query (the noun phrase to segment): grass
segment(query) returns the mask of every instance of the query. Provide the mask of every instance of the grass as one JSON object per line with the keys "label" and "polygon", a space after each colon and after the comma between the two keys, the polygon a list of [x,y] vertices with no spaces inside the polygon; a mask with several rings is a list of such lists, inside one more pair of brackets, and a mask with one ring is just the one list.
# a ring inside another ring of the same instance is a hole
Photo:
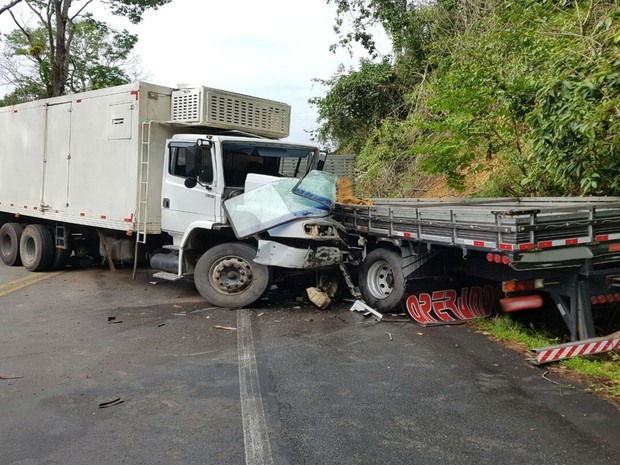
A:
{"label": "grass", "polygon": [[[585,381],[588,386],[588,390],[620,402],[620,354],[607,353],[585,357],[578,357],[561,361],[559,365],[573,374],[577,374],[580,381]],[[493,318],[476,320],[471,323],[475,329],[484,334],[490,335],[513,346],[517,343],[517,348],[528,350],[559,344],[559,339],[551,337],[544,333],[533,329],[513,320],[507,315],[501,315]]]}

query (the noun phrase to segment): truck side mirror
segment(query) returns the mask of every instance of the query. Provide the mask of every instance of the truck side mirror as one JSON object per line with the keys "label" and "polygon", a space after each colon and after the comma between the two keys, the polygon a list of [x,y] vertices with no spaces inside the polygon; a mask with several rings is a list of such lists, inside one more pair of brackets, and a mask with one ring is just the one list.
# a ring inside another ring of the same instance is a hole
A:
{"label": "truck side mirror", "polygon": [[196,177],[189,177],[185,179],[184,184],[186,188],[194,188],[198,183],[198,181]]}

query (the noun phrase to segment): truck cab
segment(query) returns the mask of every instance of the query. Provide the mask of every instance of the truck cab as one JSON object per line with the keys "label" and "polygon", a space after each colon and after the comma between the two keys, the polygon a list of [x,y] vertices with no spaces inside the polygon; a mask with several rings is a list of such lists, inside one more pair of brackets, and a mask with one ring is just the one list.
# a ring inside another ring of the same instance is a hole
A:
{"label": "truck cab", "polygon": [[167,141],[162,190],[162,229],[171,235],[175,245],[181,246],[191,230],[197,227],[221,229],[229,224],[223,208],[223,201],[245,192],[248,174],[258,174],[264,182],[276,181],[281,178],[301,178],[317,166],[319,154],[315,147],[249,137],[180,134]]}
{"label": "truck cab", "polygon": [[[283,216],[275,207],[276,215],[263,229],[262,218],[255,221],[251,233],[242,234],[244,225],[233,223],[238,209],[245,215],[251,215],[252,205],[257,206],[254,198],[240,208],[238,203],[248,191],[259,192],[263,186],[276,183],[284,189],[284,197],[319,165],[320,153],[316,147],[273,140],[258,137],[234,135],[177,134],[166,142],[162,184],[161,229],[172,238],[165,251],[151,257],[151,266],[176,275],[193,277],[199,291],[209,302],[222,306],[248,305],[262,295],[274,279],[284,270],[329,267],[341,260],[341,250],[333,243],[340,240],[335,222],[327,218],[328,212],[318,203],[312,215],[305,211],[315,200],[301,199],[304,211],[300,217],[283,205]],[[277,191],[272,191],[265,197],[265,203],[276,204],[283,201]],[[235,199],[226,212],[226,201]]]}

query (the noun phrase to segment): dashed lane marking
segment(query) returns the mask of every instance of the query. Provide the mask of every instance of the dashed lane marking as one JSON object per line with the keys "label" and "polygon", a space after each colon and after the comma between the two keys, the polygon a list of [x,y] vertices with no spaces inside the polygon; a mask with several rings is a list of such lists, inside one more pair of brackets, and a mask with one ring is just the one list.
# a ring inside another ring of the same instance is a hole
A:
{"label": "dashed lane marking", "polygon": [[249,310],[242,309],[237,311],[238,351],[241,409],[246,460],[246,465],[273,465],[273,459],[260,389],[252,332],[250,314]]}
{"label": "dashed lane marking", "polygon": [[56,276],[64,272],[59,270],[58,272],[42,273],[34,273],[21,278],[19,278],[9,282],[0,284],[0,297],[2,297],[19,290],[42,281]]}

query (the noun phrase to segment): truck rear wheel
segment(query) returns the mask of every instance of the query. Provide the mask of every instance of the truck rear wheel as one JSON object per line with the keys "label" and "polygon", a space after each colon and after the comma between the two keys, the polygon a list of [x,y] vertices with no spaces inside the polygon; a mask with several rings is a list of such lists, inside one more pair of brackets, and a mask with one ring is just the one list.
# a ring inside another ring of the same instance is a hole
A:
{"label": "truck rear wheel", "polygon": [[250,245],[242,243],[226,243],[215,246],[202,255],[198,261],[194,273],[194,279],[196,288],[207,301],[216,306],[230,308],[239,308],[249,305],[259,299],[268,289],[270,282],[270,272],[267,266],[258,264],[253,261],[256,255],[257,249]]}
{"label": "truck rear wheel", "polygon": [[397,252],[383,248],[379,248],[370,252],[363,261],[360,267],[358,284],[363,298],[367,304],[381,312],[387,312],[397,310],[405,291],[406,283],[402,270],[401,257]]}
{"label": "truck rear wheel", "polygon": [[65,249],[55,248],[54,255],[51,267],[51,270],[64,270],[67,266],[69,262],[70,257],[72,253],[72,250],[69,246]]}
{"label": "truck rear wheel", "polygon": [[0,229],[0,257],[5,264],[9,266],[17,266],[21,265],[19,250],[20,241],[23,231],[23,227],[17,223],[5,223]]}
{"label": "truck rear wheel", "polygon": [[53,263],[54,259],[55,250],[53,238],[51,231],[43,225],[36,224],[26,226],[23,231],[20,242],[20,255],[23,266],[30,271],[46,271],[50,269]]}

